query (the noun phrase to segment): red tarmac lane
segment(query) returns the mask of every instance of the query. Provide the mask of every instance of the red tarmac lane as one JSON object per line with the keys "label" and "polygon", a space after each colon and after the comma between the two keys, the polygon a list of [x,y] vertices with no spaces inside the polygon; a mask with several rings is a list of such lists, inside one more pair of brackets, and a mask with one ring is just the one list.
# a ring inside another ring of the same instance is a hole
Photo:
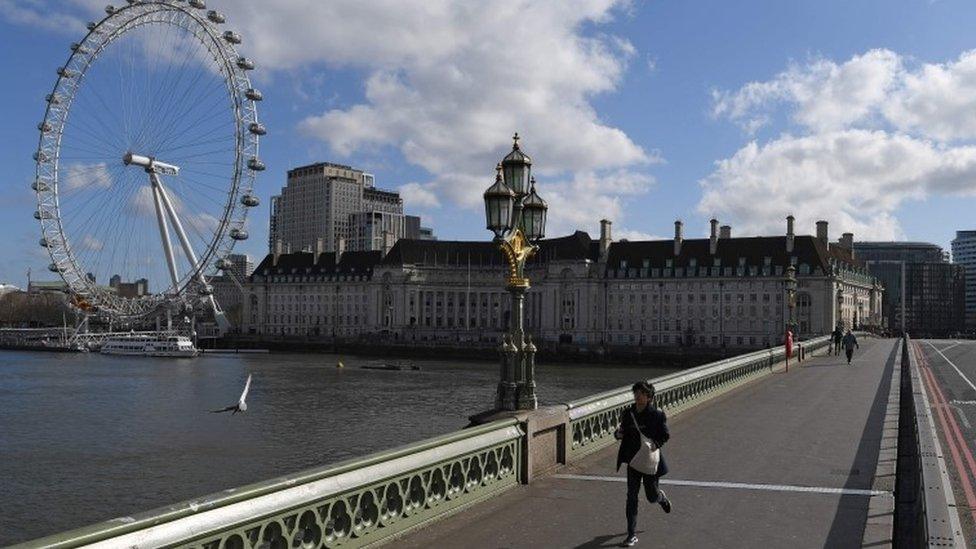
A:
{"label": "red tarmac lane", "polygon": [[926,388],[945,457],[956,502],[958,515],[968,543],[973,544],[976,539],[976,341],[956,340],[919,340],[914,342],[915,352]]}

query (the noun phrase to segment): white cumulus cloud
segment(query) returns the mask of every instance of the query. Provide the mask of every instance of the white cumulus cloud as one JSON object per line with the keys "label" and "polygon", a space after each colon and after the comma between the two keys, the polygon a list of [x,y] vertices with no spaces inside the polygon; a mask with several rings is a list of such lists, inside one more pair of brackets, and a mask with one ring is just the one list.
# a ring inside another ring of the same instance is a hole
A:
{"label": "white cumulus cloud", "polygon": [[931,194],[972,195],[976,168],[976,51],[963,52],[956,60],[944,63],[919,63],[888,50],[871,50],[841,63],[819,58],[804,65],[794,64],[768,81],[751,82],[734,91],[713,91],[713,115],[737,123],[750,133],[786,113],[797,132],[780,134],[764,143],[750,141],[728,158],[717,161],[714,172],[701,181],[703,192],[697,211],[731,219],[736,226],[748,233],[783,233],[784,218],[791,211],[797,218],[799,232],[812,232],[816,219],[833,221],[832,234],[850,231],[860,238],[887,239],[905,237],[896,213],[908,201],[921,199]]}

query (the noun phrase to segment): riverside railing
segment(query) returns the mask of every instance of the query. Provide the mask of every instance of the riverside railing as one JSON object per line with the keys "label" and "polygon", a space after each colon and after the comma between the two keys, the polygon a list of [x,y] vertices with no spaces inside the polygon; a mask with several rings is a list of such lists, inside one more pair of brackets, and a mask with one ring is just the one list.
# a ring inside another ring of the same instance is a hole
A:
{"label": "riverside railing", "polygon": [[[123,517],[29,542],[22,547],[198,547],[204,549],[310,548],[359,547],[381,543],[437,519],[442,518],[611,444],[620,412],[634,400],[629,385],[590,397],[466,429],[388,451],[223,492],[128,517]],[[786,358],[783,346],[713,362],[693,369],[651,379],[657,391],[656,403],[673,415],[769,372]],[[829,338],[821,337],[799,343],[805,355],[828,345]]]}
{"label": "riverside railing", "polygon": [[[785,348],[781,346],[718,361],[680,372],[651,379],[656,391],[655,403],[671,416],[754,378],[771,372],[774,365],[785,360]],[[631,387],[627,386],[567,403],[572,437],[568,453],[570,462],[615,442],[613,434],[618,426],[620,412],[634,402]],[[829,345],[829,336],[802,341],[803,353],[809,353]],[[799,357],[800,353],[795,350],[794,356]]]}
{"label": "riverside railing", "polygon": [[29,542],[23,547],[197,547],[208,549],[359,547],[388,539],[431,520],[437,519],[519,484],[523,433],[516,419],[497,421],[361,458],[223,492],[133,516],[116,519]]}

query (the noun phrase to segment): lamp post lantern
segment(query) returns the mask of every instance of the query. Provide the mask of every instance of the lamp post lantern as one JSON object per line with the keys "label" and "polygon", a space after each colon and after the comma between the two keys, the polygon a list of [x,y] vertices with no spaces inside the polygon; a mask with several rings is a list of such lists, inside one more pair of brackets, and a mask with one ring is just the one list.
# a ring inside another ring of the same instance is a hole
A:
{"label": "lamp post lantern", "polygon": [[497,165],[495,181],[484,193],[486,228],[495,234],[493,241],[503,253],[508,265],[506,288],[512,296],[511,316],[508,331],[504,336],[500,351],[501,357],[500,380],[496,391],[495,410],[534,410],[537,406],[534,376],[534,357],[536,348],[524,330],[524,297],[531,284],[524,272],[526,262],[538,249],[537,242],[544,237],[548,206],[536,191],[535,181],[531,174],[531,158],[520,149],[518,133],[513,136],[513,150]]}
{"label": "lamp post lantern", "polygon": [[787,294],[787,303],[789,311],[788,329],[794,334],[794,338],[796,337],[795,322],[796,293],[797,285],[797,281],[795,276],[796,268],[791,264],[787,269],[787,275],[785,283]]}

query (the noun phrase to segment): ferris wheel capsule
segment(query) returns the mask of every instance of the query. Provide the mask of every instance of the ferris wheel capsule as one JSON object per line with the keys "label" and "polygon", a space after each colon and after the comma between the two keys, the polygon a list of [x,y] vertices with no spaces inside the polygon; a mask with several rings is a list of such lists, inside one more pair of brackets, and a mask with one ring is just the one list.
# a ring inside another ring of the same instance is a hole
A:
{"label": "ferris wheel capsule", "polygon": [[249,236],[247,230],[239,229],[235,228],[230,231],[230,236],[232,239],[240,241],[247,240]]}
{"label": "ferris wheel capsule", "polygon": [[255,207],[259,205],[260,201],[257,197],[252,194],[245,194],[241,199],[242,206],[251,207]]}
{"label": "ferris wheel capsule", "polygon": [[31,185],[32,190],[36,192],[45,192],[49,190],[49,186],[43,181],[35,178]]}
{"label": "ferris wheel capsule", "polygon": [[264,171],[266,168],[265,164],[259,159],[256,157],[252,157],[248,162],[247,166],[250,170],[255,171]]}
{"label": "ferris wheel capsule", "polygon": [[49,244],[46,238],[41,238],[39,241],[39,245],[42,247],[46,248],[49,247]]}
{"label": "ferris wheel capsule", "polygon": [[43,133],[47,133],[51,131],[52,127],[50,123],[49,123],[45,121],[40,123],[39,123],[37,127],[39,131]]}
{"label": "ferris wheel capsule", "polygon": [[258,90],[253,88],[249,88],[245,93],[246,98],[252,101],[258,102],[263,100],[263,94]]}
{"label": "ferris wheel capsule", "polygon": [[219,12],[215,10],[210,10],[207,15],[208,20],[216,24],[223,24],[226,20],[224,15]]}
{"label": "ferris wheel capsule", "polygon": [[104,12],[105,10],[106,14],[111,15],[115,14],[117,10],[114,6],[110,5],[109,5],[107,6],[106,6]]}
{"label": "ferris wheel capsule", "polygon": [[224,40],[232,44],[238,45],[242,43],[242,39],[240,35],[232,31],[229,30],[224,32],[223,36]]}
{"label": "ferris wheel capsule", "polygon": [[215,263],[215,267],[219,270],[227,270],[233,268],[233,263],[229,260],[225,258],[221,258]]}
{"label": "ferris wheel capsule", "polygon": [[58,265],[56,263],[52,263],[48,265],[48,270],[55,273],[63,273],[64,269],[63,269]]}
{"label": "ferris wheel capsule", "polygon": [[267,132],[265,126],[259,123],[253,123],[249,125],[249,129],[250,133],[261,136],[265,136]]}
{"label": "ferris wheel capsule", "polygon": [[236,63],[239,69],[246,70],[254,70],[255,66],[254,62],[247,58],[242,56],[237,59]]}
{"label": "ferris wheel capsule", "polygon": [[202,0],[189,0],[189,5],[192,7],[199,9],[206,9],[206,5],[204,1]]}

